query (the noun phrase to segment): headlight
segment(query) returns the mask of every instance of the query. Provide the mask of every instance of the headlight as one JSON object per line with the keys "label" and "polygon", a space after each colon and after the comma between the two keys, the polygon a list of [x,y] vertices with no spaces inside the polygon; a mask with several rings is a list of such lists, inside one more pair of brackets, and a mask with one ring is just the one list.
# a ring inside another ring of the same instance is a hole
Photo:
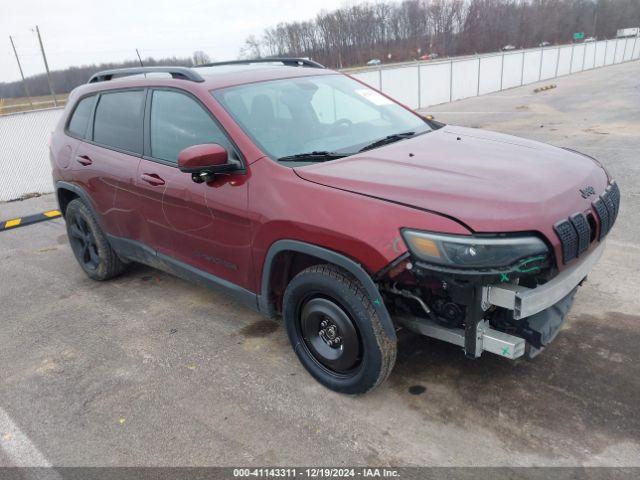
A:
{"label": "headlight", "polygon": [[484,237],[445,235],[402,229],[402,235],[409,249],[416,257],[429,263],[450,267],[489,268],[496,268],[510,266],[521,260],[536,256],[544,256],[549,252],[543,240],[533,236],[515,237]]}

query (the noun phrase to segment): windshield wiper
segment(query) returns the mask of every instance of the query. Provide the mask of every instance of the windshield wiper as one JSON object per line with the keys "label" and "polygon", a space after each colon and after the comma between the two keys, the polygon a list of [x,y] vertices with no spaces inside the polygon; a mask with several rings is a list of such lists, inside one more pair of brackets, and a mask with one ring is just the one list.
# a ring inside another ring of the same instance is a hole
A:
{"label": "windshield wiper", "polygon": [[408,132],[400,133],[389,135],[379,140],[377,140],[372,143],[367,145],[358,151],[361,152],[376,148],[385,145],[404,139],[408,138],[416,134],[415,132],[412,131]]}
{"label": "windshield wiper", "polygon": [[310,152],[302,153],[282,157],[278,158],[278,161],[298,162],[319,161],[326,161],[341,158],[348,156],[348,154],[342,154],[334,152],[324,151],[314,151]]}

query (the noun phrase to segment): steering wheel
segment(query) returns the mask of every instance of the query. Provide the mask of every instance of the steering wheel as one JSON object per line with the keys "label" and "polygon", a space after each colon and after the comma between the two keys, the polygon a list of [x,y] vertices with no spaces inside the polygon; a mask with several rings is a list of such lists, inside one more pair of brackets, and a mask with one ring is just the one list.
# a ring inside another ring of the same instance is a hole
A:
{"label": "steering wheel", "polygon": [[346,118],[342,118],[335,121],[331,126],[325,135],[329,136],[337,134],[346,127],[348,130],[353,125],[352,121]]}

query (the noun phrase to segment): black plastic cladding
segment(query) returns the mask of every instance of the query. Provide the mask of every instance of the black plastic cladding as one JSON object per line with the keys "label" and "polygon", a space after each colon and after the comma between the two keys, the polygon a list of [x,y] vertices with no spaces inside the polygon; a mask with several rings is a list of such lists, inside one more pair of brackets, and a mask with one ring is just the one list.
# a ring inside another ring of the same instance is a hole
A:
{"label": "black plastic cladding", "polygon": [[[591,234],[591,227],[586,217],[583,213],[576,213],[570,216],[569,220],[563,220],[554,225],[554,229],[561,241],[563,257],[563,263],[567,263],[574,259],[587,250],[589,246]],[[617,185],[614,181],[598,199],[592,203],[600,224],[598,240],[602,240],[611,229],[617,217],[620,200],[620,192]]]}

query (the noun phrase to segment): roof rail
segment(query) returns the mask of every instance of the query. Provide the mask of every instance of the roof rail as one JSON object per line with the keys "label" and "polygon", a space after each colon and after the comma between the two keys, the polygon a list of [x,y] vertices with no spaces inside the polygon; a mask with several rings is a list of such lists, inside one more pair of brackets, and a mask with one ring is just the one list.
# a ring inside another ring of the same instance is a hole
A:
{"label": "roof rail", "polygon": [[227,65],[239,65],[257,63],[272,63],[281,62],[284,66],[317,68],[327,68],[323,65],[310,59],[304,58],[272,57],[274,58],[263,58],[255,59],[237,60],[209,63],[196,66],[199,67],[211,67]]}
{"label": "roof rail", "polygon": [[199,74],[190,68],[186,67],[162,66],[155,66],[153,67],[143,67],[125,68],[106,70],[97,72],[90,78],[88,83],[95,83],[114,79],[112,78],[151,73],[168,73],[174,78],[182,79],[197,82],[204,82],[204,78]]}

